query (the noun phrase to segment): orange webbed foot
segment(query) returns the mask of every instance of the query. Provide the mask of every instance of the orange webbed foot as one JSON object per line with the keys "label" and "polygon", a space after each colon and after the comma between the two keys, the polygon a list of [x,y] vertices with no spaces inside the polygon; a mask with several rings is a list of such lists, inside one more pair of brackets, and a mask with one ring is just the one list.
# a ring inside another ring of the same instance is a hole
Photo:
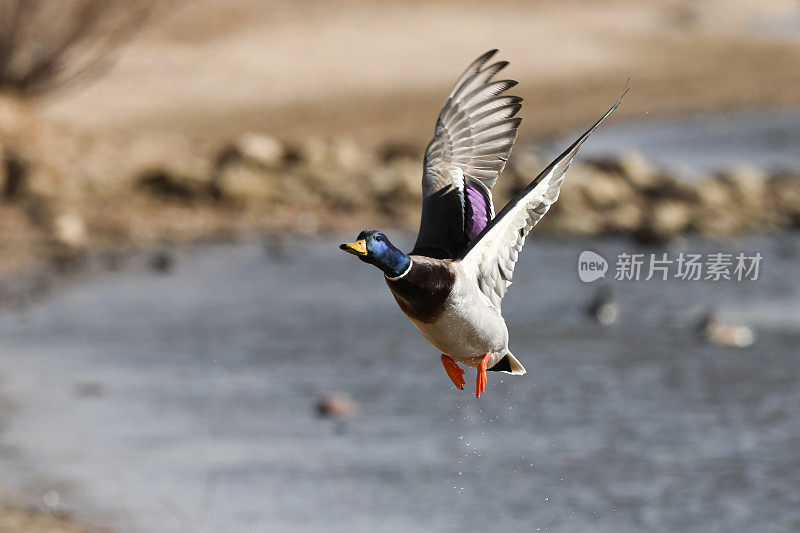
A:
{"label": "orange webbed foot", "polygon": [[444,354],[441,355],[441,360],[447,374],[456,387],[463,390],[465,383],[463,376],[464,372],[452,358]]}
{"label": "orange webbed foot", "polygon": [[476,387],[476,398],[479,398],[481,394],[485,392],[485,387],[487,383],[487,378],[486,371],[488,364],[493,352],[488,353],[481,360],[477,368]]}

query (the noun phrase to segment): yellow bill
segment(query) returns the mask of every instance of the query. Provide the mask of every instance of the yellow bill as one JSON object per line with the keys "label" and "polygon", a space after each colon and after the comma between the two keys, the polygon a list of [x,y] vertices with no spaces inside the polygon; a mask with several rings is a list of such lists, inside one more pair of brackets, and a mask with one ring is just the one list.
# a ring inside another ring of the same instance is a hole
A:
{"label": "yellow bill", "polygon": [[363,238],[352,243],[346,243],[340,245],[340,249],[355,255],[362,256],[366,256],[367,254],[366,242]]}

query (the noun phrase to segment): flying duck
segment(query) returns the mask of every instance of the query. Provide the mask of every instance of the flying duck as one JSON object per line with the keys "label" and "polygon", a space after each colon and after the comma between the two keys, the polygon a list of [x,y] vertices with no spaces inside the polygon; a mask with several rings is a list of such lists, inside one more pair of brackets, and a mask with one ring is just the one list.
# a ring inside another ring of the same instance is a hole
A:
{"label": "flying duck", "polygon": [[495,216],[491,192],[509,157],[521,120],[515,116],[521,108],[521,98],[503,94],[518,82],[493,79],[509,62],[501,61],[485,66],[498,50],[491,50],[475,60],[459,78],[440,112],[433,137],[425,153],[422,180],[423,198],[421,222],[417,240],[410,254],[405,254],[393,245],[383,233],[373,230],[362,231],[354,242],[340,245],[341,249],[382,270],[386,283],[402,311],[441,354],[441,360],[446,372],[457,388],[464,390],[464,371],[457,363],[477,368],[475,397],[485,392],[488,371],[497,371],[518,375],[525,374],[525,368],[508,349],[508,332],[501,310],[501,302],[511,282],[516,260],[527,235],[558,199],[565,173],[581,145],[606,117],[620,105],[624,93],[611,108]]}

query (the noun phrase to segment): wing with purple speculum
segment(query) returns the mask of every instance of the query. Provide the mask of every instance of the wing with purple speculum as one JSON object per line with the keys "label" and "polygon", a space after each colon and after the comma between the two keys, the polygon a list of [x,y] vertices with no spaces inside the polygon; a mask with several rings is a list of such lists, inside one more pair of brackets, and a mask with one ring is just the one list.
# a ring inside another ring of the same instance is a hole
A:
{"label": "wing with purple speculum", "polygon": [[473,183],[465,183],[464,222],[464,232],[468,241],[472,243],[493,217],[491,196],[481,191],[480,186]]}
{"label": "wing with purple speculum", "polygon": [[463,252],[494,216],[491,190],[503,169],[511,151],[521,119],[515,116],[521,107],[522,98],[502,94],[517,83],[512,80],[494,80],[495,75],[509,63],[502,61],[486,65],[497,51],[491,50],[473,62],[456,83],[439,115],[434,136],[427,149],[424,162],[422,217],[418,237],[412,253],[442,259],[458,257]]}

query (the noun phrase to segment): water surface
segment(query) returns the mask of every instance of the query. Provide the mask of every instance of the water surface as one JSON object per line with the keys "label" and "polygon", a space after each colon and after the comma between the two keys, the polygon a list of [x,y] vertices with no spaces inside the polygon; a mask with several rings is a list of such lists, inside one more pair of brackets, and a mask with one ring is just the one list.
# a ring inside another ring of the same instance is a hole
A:
{"label": "water surface", "polygon": [[[600,157],[634,151],[644,154],[656,164],[684,177],[699,177],[710,171],[726,170],[740,166],[755,167],[768,171],[789,169],[800,170],[800,108],[742,111],[726,113],[695,114],[687,116],[649,118],[645,115],[634,121],[620,121],[604,124],[581,149],[581,157]],[[573,134],[549,145],[547,153],[558,153],[575,140]]]}
{"label": "water surface", "polygon": [[[45,499],[94,522],[127,531],[528,531],[792,531],[800,528],[800,288],[797,271],[800,237],[762,237],[722,242],[691,240],[684,245],[689,251],[760,251],[765,257],[758,282],[611,281],[622,308],[619,324],[606,329],[585,318],[582,310],[598,285],[579,282],[575,265],[580,251],[589,247],[609,258],[634,246],[622,240],[550,240],[534,236],[522,255],[504,307],[511,333],[511,348],[529,370],[522,378],[491,373],[486,395],[477,401],[470,392],[475,376],[469,370],[467,391],[454,390],[434,351],[395,306],[378,271],[337,250],[338,238],[293,239],[280,245],[249,242],[184,248],[177,253],[176,270],[165,275],[150,272],[134,260],[121,271],[71,284],[26,309],[0,314],[0,393],[15,404],[0,432],[0,475],[5,486],[35,504]],[[753,348],[735,349],[702,343],[692,327],[701,310],[715,304],[727,317],[753,323],[759,338]],[[361,413],[343,428],[314,416],[315,399],[331,389],[347,392],[361,405]]]}

